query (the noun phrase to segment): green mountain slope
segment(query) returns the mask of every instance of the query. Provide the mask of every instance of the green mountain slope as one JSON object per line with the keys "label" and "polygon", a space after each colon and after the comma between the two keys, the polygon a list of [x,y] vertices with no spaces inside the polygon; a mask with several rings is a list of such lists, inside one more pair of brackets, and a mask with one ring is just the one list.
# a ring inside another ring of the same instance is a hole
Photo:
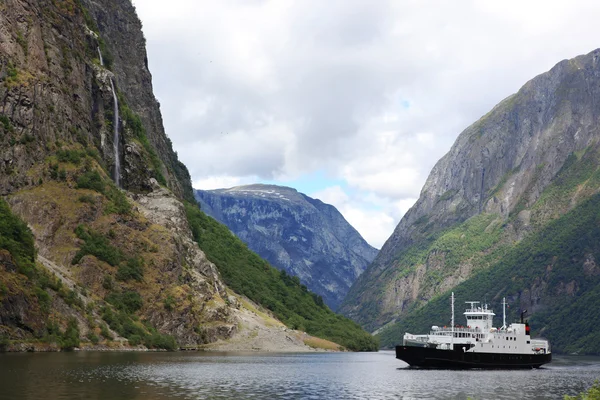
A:
{"label": "green mountain slope", "polygon": [[[530,319],[534,335],[541,335],[551,340],[554,351],[585,354],[600,354],[600,345],[596,339],[600,333],[600,269],[596,262],[600,257],[600,196],[598,192],[600,174],[597,161],[598,153],[594,147],[582,154],[580,160],[574,155],[532,208],[534,214],[544,212],[552,198],[556,213],[560,203],[571,203],[575,195],[581,196],[586,193],[594,193],[566,213],[546,224],[538,231],[529,235],[513,246],[502,246],[502,251],[491,251],[482,257],[491,265],[484,267],[470,278],[409,313],[399,322],[388,326],[379,333],[382,345],[388,347],[400,342],[404,332],[425,332],[432,325],[449,324],[449,298],[451,289],[459,301],[487,299],[494,306],[498,316],[502,297],[506,297],[512,306],[509,310],[509,320],[517,320],[519,310],[526,309],[532,314]],[[491,237],[488,233],[483,232],[473,239],[477,242]],[[461,226],[468,225],[484,217],[476,216]],[[447,249],[451,252],[455,250],[456,246]],[[483,267],[484,261],[477,264]]]}
{"label": "green mountain slope", "polygon": [[[549,71],[534,78],[461,133],[450,150],[433,168],[415,205],[407,212],[374,261],[352,287],[339,310],[370,331],[379,331],[385,346],[401,340],[401,329],[413,328],[427,310],[432,310],[454,290],[467,287],[474,293],[463,293],[463,300],[494,300],[498,305],[502,296],[510,297],[514,306],[530,310],[532,322],[538,319],[544,335],[552,335],[552,315],[560,315],[562,328],[589,324],[584,314],[564,313],[562,307],[571,306],[571,301],[590,301],[595,295],[596,257],[593,246],[587,248],[567,245],[573,240],[592,234],[590,229],[571,232],[564,225],[575,224],[577,210],[600,192],[600,114],[597,107],[600,94],[600,49],[588,54],[560,62]],[[585,329],[577,329],[567,344],[554,334],[559,351],[595,352],[595,346],[585,345]],[[419,322],[422,327],[450,322],[439,319],[449,314],[445,305]],[[536,268],[550,267],[563,272],[561,280],[555,274],[545,278]],[[536,242],[548,240],[544,235],[562,238],[549,249]],[[570,271],[566,262],[554,268],[549,260],[571,260]],[[485,274],[493,274],[493,284],[480,285],[479,281],[488,279]],[[585,277],[570,275],[576,269],[589,271]],[[517,255],[538,257],[524,261]],[[541,246],[533,249],[528,243]],[[534,268],[535,261],[543,264]]]}
{"label": "green mountain slope", "polygon": [[236,292],[244,295],[272,311],[280,320],[293,329],[304,330],[310,334],[331,340],[352,350],[372,351],[378,348],[376,340],[362,329],[359,325],[344,317],[333,313],[324,303],[321,297],[308,291],[305,285],[301,284],[299,278],[288,275],[285,271],[280,271],[270,265],[253,252],[225,226],[205,214],[196,205],[186,204],[186,210],[195,239],[207,256],[218,268],[225,283]]}

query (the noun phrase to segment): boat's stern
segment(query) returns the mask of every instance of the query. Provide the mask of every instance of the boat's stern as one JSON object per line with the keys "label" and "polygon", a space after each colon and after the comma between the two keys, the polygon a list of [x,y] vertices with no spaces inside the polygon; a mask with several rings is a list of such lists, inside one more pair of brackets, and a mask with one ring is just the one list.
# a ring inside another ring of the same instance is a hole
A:
{"label": "boat's stern", "polygon": [[409,333],[405,333],[403,337],[403,346],[421,347],[425,347],[427,344],[429,339],[428,335],[414,335]]}
{"label": "boat's stern", "polygon": [[534,354],[551,354],[551,348],[550,343],[548,340],[542,339],[532,339],[531,342],[531,348]]}

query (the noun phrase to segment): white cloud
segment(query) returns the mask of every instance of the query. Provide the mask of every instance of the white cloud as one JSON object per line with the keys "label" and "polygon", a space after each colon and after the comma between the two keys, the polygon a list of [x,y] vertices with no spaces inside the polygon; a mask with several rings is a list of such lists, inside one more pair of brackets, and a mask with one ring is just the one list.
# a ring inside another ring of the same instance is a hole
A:
{"label": "white cloud", "polygon": [[416,198],[400,200],[395,202],[383,197],[378,196],[372,192],[352,191],[347,191],[338,185],[335,185],[324,189],[320,191],[309,194],[311,197],[319,199],[324,202],[335,206],[344,216],[347,221],[358,231],[369,244],[379,249],[387,239],[404,213],[414,204]]}
{"label": "white cloud", "polygon": [[[240,182],[297,177],[323,169],[335,180],[345,180],[352,194],[340,209],[362,234],[373,238],[389,236],[407,204],[415,201],[432,166],[449,148],[459,132],[537,74],[544,72],[562,59],[589,52],[598,46],[596,25],[600,12],[600,3],[595,0],[550,1],[526,0],[487,1],[339,0],[219,0],[147,0],[135,2],[144,27],[156,94],[160,101],[167,133],[198,184]],[[368,203],[367,198],[383,199],[381,204]]]}
{"label": "white cloud", "polygon": [[317,192],[310,194],[310,197],[317,198],[325,203],[333,205],[339,207],[347,205],[350,200],[349,196],[345,192],[340,186],[336,185],[336,186],[329,187]]}
{"label": "white cloud", "polygon": [[325,189],[321,191],[309,194],[309,196],[319,199],[324,202],[335,206],[342,214],[345,218],[363,237],[368,243],[377,248],[380,248],[389,236],[389,232],[393,230],[397,221],[389,210],[390,204],[386,202],[381,203],[380,199],[370,199],[379,202],[380,207],[375,208],[365,207],[364,199],[350,197],[341,187],[336,185]]}

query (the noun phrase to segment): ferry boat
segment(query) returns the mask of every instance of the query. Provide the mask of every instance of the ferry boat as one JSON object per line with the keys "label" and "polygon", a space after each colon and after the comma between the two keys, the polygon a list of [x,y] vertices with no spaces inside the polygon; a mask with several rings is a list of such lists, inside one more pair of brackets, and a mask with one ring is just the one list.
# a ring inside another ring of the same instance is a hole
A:
{"label": "ferry boat", "polygon": [[467,369],[477,368],[484,369],[504,369],[537,368],[544,364],[551,362],[552,356],[550,344],[547,340],[530,338],[530,326],[524,320],[525,311],[521,313],[521,322],[506,326],[506,302],[503,298],[503,326],[495,329],[492,324],[494,313],[486,304],[479,306],[479,302],[473,301],[465,302],[471,305],[464,312],[466,319],[466,326],[457,326],[454,322],[454,293],[452,293],[452,321],[449,327],[432,326],[429,334],[416,335],[405,333],[402,346],[396,346],[396,358],[408,363],[412,367],[424,368]]}

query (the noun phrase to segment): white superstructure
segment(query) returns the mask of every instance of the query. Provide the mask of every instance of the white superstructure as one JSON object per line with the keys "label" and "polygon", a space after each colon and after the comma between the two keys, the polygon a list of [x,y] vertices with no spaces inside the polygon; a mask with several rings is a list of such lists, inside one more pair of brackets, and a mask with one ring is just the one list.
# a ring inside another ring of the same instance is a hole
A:
{"label": "white superstructure", "polygon": [[[485,305],[479,306],[479,302],[468,301],[469,306],[464,313],[466,320],[466,326],[432,326],[430,333],[422,335],[414,335],[406,332],[403,339],[404,346],[417,346],[451,350],[455,349],[457,345],[463,348],[465,352],[484,353],[519,354],[547,354],[551,352],[550,345],[547,340],[539,339],[531,339],[528,323],[513,323],[506,327],[505,318],[502,328],[493,328],[493,322],[494,312]],[[454,295],[451,300],[454,302]],[[504,308],[506,303],[503,301]]]}

